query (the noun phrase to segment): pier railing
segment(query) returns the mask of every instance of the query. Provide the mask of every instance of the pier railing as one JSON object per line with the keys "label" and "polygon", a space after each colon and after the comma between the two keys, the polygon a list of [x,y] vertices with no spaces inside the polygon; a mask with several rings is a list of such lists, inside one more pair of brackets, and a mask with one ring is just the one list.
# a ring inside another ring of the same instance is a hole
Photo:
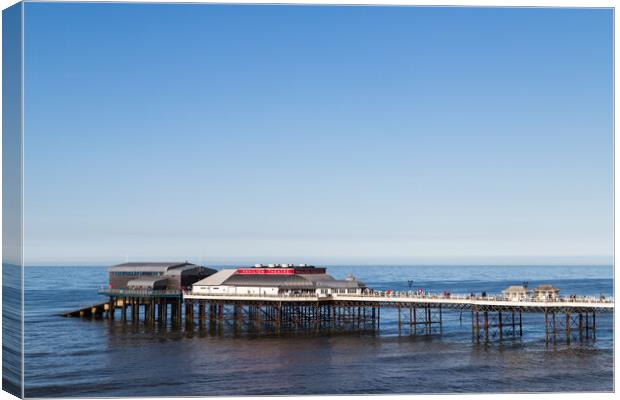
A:
{"label": "pier railing", "polygon": [[181,290],[174,290],[170,289],[164,290],[134,289],[119,289],[103,288],[103,287],[98,290],[99,294],[114,296],[151,297],[160,297],[181,296],[182,292]]}
{"label": "pier railing", "polygon": [[500,301],[504,302],[509,301],[517,303],[524,302],[530,302],[559,303],[581,303],[585,302],[592,303],[614,303],[613,297],[587,296],[574,296],[551,298],[538,298],[530,296],[518,299],[512,298],[503,294],[488,294],[484,296],[480,295],[463,294],[425,293],[421,294],[411,291],[404,292],[398,291],[389,293],[385,291],[374,291],[374,292],[358,294],[333,294],[332,297],[339,297],[382,298],[402,298],[425,299],[467,300],[490,301]]}
{"label": "pier railing", "polygon": [[365,293],[318,294],[314,293],[296,294],[258,294],[206,293],[197,293],[190,291],[183,292],[184,296],[191,298],[207,297],[224,298],[231,297],[240,298],[238,297],[247,298],[283,300],[294,299],[322,300],[337,299],[341,298],[365,300],[381,299],[383,300],[392,299],[398,301],[399,299],[424,300],[463,301],[508,302],[516,304],[525,303],[545,303],[556,304],[560,303],[564,304],[577,303],[600,304],[614,304],[613,297],[581,296],[576,296],[542,299],[531,297],[527,297],[520,299],[512,299],[502,294],[489,294],[485,296],[478,295],[474,296],[467,294],[460,294],[426,293],[420,294],[416,292],[396,292],[376,291]]}

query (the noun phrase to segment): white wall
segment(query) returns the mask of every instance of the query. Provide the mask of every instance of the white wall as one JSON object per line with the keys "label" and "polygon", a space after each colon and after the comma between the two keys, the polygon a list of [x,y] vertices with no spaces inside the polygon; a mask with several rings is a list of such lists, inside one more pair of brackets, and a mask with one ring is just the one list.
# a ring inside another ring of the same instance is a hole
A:
{"label": "white wall", "polygon": [[278,295],[278,287],[240,287],[223,285],[219,286],[210,286],[194,285],[192,291],[195,294],[227,294],[264,295]]}

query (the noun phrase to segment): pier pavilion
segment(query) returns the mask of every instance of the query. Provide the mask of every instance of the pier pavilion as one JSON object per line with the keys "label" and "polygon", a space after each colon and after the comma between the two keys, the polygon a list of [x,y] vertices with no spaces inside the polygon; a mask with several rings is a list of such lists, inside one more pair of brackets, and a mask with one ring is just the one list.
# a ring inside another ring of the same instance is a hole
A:
{"label": "pier pavilion", "polygon": [[336,293],[361,294],[368,289],[366,285],[350,275],[343,280],[338,280],[327,274],[325,268],[320,268],[303,264],[295,266],[291,264],[271,264],[267,265],[257,264],[252,268],[225,269],[193,284],[191,292],[196,294],[259,295],[275,295],[284,296],[315,295],[319,297],[326,297]]}

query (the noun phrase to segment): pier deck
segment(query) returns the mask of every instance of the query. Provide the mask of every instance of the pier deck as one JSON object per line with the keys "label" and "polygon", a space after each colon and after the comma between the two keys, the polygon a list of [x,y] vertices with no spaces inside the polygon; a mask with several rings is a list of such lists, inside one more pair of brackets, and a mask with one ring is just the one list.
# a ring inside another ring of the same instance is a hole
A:
{"label": "pier deck", "polygon": [[363,294],[295,295],[198,294],[187,292],[184,296],[186,319],[193,321],[195,304],[199,304],[198,319],[204,321],[209,305],[209,320],[227,320],[226,307],[233,308],[233,316],[228,318],[236,321],[243,316],[243,308],[248,306],[261,324],[261,315],[278,330],[284,321],[292,322],[297,326],[305,324],[316,330],[330,329],[343,323],[365,328],[369,323],[372,330],[379,327],[382,308],[397,309],[397,323],[399,335],[403,326],[409,326],[410,332],[418,333],[420,327],[424,334],[431,334],[436,326],[441,334],[444,312],[457,311],[470,313],[472,338],[488,340],[492,336],[502,337],[506,335],[523,335],[523,313],[534,313],[544,315],[545,333],[546,340],[554,340],[562,331],[569,343],[573,335],[581,339],[596,336],[596,314],[613,312],[614,300],[591,297],[573,297],[543,300],[509,300],[502,296],[445,295],[377,292]]}
{"label": "pier deck", "polygon": [[344,294],[333,294],[329,296],[305,295],[294,296],[223,294],[195,294],[187,292],[182,296],[187,300],[240,301],[254,301],[258,300],[265,301],[288,302],[338,302],[375,303],[390,305],[426,304],[458,309],[470,309],[476,307],[518,308],[525,312],[539,312],[545,309],[588,309],[613,310],[614,306],[613,299],[598,299],[591,297],[579,297],[575,299],[563,298],[556,300],[536,301],[532,300],[514,301],[498,296],[473,297],[462,295],[452,295],[448,296],[436,295],[379,294],[358,294],[354,295]]}
{"label": "pier deck", "polygon": [[147,324],[169,322],[180,327],[184,320],[186,326],[205,325],[206,321],[219,327],[230,325],[237,329],[241,326],[259,331],[268,330],[277,333],[290,331],[331,332],[346,330],[370,331],[377,332],[380,328],[381,314],[388,310],[395,315],[399,335],[404,326],[413,334],[427,334],[441,333],[446,313],[458,313],[460,320],[465,313],[470,315],[472,336],[476,341],[487,340],[492,337],[519,336],[523,334],[523,314],[540,314],[537,318],[532,317],[531,323],[545,323],[545,340],[555,340],[557,336],[565,334],[567,342],[576,337],[580,339],[596,338],[596,316],[602,313],[613,313],[614,303],[612,298],[580,297],[569,297],[545,300],[509,300],[500,295],[479,296],[447,294],[419,294],[411,292],[375,292],[360,294],[339,294],[321,295],[197,294],[192,292],[151,290],[123,290],[101,289],[99,293],[109,297],[109,301],[70,312],[65,316],[104,316],[114,320],[115,310],[121,310],[121,320],[131,319],[136,324],[142,317]]}

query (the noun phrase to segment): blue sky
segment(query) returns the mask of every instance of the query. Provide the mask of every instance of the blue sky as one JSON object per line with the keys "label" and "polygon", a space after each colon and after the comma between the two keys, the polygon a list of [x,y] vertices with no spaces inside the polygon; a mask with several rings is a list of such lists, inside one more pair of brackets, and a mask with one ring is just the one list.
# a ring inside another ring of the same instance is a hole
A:
{"label": "blue sky", "polygon": [[186,259],[205,262],[432,263],[610,263],[613,250],[612,191],[612,11],[608,9],[536,9],[274,6],[77,4],[27,3],[25,11],[25,247],[27,264],[102,264],[129,259]]}

